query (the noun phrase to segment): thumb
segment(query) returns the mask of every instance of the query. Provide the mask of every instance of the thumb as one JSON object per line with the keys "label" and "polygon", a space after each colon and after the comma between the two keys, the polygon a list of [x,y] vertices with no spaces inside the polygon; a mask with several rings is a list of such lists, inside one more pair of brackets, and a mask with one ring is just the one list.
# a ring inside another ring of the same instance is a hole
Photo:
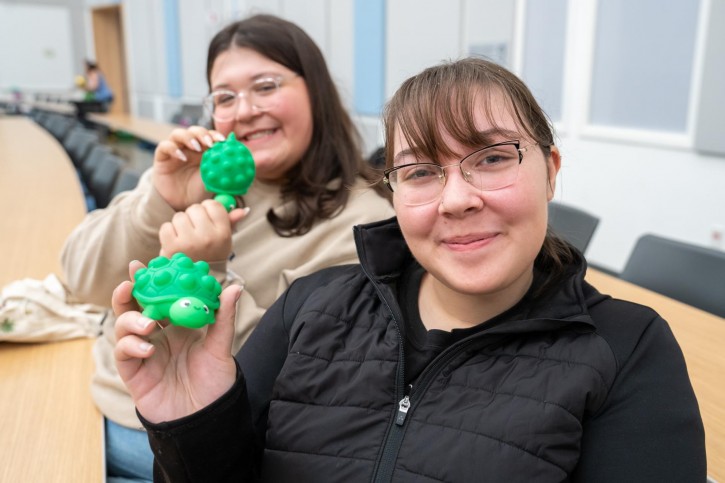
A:
{"label": "thumb", "polygon": [[237,208],[233,210],[228,214],[230,222],[231,222],[232,226],[246,217],[250,210],[250,207],[243,208]]}
{"label": "thumb", "polygon": [[220,305],[215,317],[215,323],[209,325],[204,345],[210,352],[221,358],[227,357],[231,354],[233,341],[235,330],[236,304],[240,297],[242,292],[242,287],[238,285],[230,285],[224,289],[220,295]]}

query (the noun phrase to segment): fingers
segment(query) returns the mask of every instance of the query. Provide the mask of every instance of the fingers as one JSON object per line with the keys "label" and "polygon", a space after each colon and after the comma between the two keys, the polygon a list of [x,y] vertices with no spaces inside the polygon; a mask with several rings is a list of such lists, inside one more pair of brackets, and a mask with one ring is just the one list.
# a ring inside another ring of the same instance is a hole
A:
{"label": "fingers", "polygon": [[144,268],[145,268],[145,265],[141,262],[137,260],[134,260],[129,263],[129,274],[131,279],[135,281],[135,274],[139,269]]}
{"label": "fingers", "polygon": [[193,204],[183,212],[176,213],[171,222],[163,224],[159,231],[159,238],[162,249],[161,254],[165,256],[181,251],[195,260],[205,260],[209,261],[226,259],[231,251],[232,224],[226,211],[220,203],[212,200],[206,200],[200,204]]}
{"label": "fingers", "polygon": [[135,311],[130,311],[122,314],[118,317],[115,323],[116,344],[114,348],[114,356],[118,372],[123,381],[127,383],[138,374],[144,361],[152,356],[157,349],[144,338],[150,334],[155,328],[155,322]]}
{"label": "fingers", "polygon": [[116,346],[114,350],[114,355],[117,362],[123,362],[135,359],[145,359],[150,357],[154,354],[155,347],[140,335],[150,335],[156,326],[154,321],[143,316],[136,312],[129,312],[120,317],[116,322],[118,328],[120,320],[127,320],[133,315],[137,315],[140,317],[127,323],[130,324],[136,324],[147,323],[142,332],[149,332],[138,335],[124,331],[125,335],[117,340]]}
{"label": "fingers", "polygon": [[213,146],[214,142],[224,141],[225,137],[217,131],[209,130],[200,126],[190,126],[192,127],[174,129],[167,140],[160,142],[157,146],[155,154],[155,159],[159,161],[165,161],[173,158],[183,162],[186,162],[200,154],[205,150]]}
{"label": "fingers", "polygon": [[131,311],[138,310],[138,305],[132,295],[133,284],[129,281],[124,281],[118,286],[117,286],[112,295],[112,308],[117,317],[126,312]]}
{"label": "fingers", "polygon": [[244,208],[237,208],[228,213],[229,220],[232,226],[234,225],[246,217],[250,211],[250,207],[246,207]]}
{"label": "fingers", "polygon": [[224,289],[220,295],[220,305],[215,318],[216,322],[208,326],[207,336],[204,343],[205,348],[220,358],[227,356],[231,353],[233,340],[235,331],[236,305],[242,293],[242,287],[237,285],[230,285]]}
{"label": "fingers", "polygon": [[213,139],[218,142],[222,142],[226,140],[226,139],[225,135],[215,130],[210,130],[209,132]]}

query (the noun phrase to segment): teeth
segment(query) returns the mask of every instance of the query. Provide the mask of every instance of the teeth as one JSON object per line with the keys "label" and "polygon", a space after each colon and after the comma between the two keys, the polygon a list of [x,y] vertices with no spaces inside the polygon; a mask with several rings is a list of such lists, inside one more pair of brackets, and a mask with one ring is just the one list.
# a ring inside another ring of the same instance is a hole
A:
{"label": "teeth", "polygon": [[273,129],[269,129],[271,130],[260,131],[244,137],[245,140],[252,140],[257,139],[271,134],[275,131]]}

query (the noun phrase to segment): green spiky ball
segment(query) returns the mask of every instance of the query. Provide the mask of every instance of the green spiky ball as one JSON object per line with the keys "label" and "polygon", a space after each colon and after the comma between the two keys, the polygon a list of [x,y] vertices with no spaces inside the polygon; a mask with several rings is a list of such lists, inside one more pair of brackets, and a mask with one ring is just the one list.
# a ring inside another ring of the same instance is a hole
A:
{"label": "green spiky ball", "polygon": [[200,167],[201,178],[207,190],[218,195],[214,198],[224,205],[228,212],[237,206],[234,196],[246,194],[253,181],[255,174],[255,164],[251,153],[247,147],[236,139],[235,135],[232,131],[225,141],[216,143],[203,154]]}

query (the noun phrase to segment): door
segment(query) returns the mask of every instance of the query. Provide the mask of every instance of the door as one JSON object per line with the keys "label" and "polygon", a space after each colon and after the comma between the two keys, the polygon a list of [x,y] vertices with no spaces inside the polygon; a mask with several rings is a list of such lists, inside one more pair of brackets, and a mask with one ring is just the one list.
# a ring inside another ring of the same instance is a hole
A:
{"label": "door", "polygon": [[91,9],[96,61],[100,69],[104,74],[109,85],[115,96],[109,112],[115,114],[129,114],[128,88],[127,84],[125,47],[123,30],[121,5],[108,5],[110,6],[95,7]]}

